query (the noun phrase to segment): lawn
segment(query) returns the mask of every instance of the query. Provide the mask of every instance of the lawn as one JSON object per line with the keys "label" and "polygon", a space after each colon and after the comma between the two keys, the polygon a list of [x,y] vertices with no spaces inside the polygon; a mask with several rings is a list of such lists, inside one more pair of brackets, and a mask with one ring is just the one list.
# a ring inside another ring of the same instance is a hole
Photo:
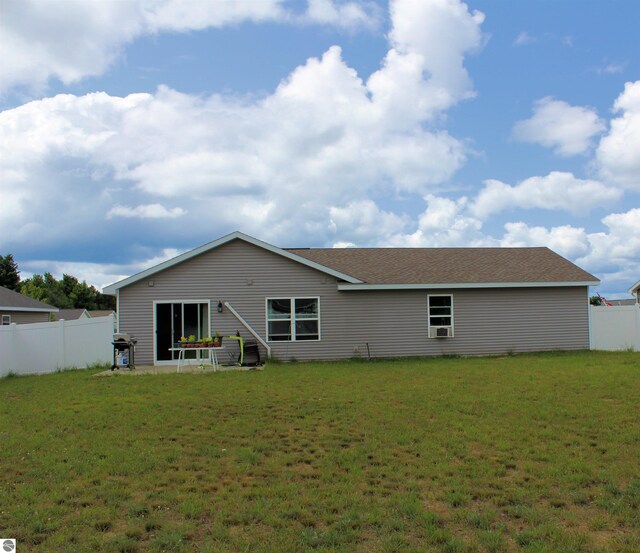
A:
{"label": "lawn", "polygon": [[172,551],[251,552],[330,551],[359,552],[444,551],[640,551],[640,354],[582,352],[465,359],[452,358],[267,365],[265,371],[102,378],[92,378],[93,370],[0,379],[0,537],[17,537],[19,551],[59,552],[141,552]]}

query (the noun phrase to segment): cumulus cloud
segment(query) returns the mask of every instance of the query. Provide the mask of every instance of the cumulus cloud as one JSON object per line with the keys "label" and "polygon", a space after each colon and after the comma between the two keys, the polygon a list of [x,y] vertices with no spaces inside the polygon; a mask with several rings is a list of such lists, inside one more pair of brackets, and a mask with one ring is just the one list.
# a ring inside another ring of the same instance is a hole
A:
{"label": "cumulus cloud", "polygon": [[7,0],[3,2],[0,22],[0,57],[3,61],[0,76],[0,93],[20,84],[41,90],[52,77],[68,84],[89,76],[102,75],[121,54],[124,46],[141,36],[167,32],[187,32],[238,24],[246,21],[257,22],[274,21],[293,24],[323,24],[347,28],[374,27],[378,20],[377,10],[355,2],[337,2],[333,0],[310,0],[305,12],[298,16],[287,9],[284,0],[239,1],[235,0],[131,0],[114,2],[75,0]]}
{"label": "cumulus cloud", "polygon": [[384,111],[392,114],[401,126],[417,115],[422,119],[430,118],[460,101],[475,96],[471,80],[463,64],[465,55],[480,48],[484,42],[481,28],[485,15],[478,11],[470,12],[467,5],[457,0],[397,0],[390,5],[393,26],[389,35],[392,47],[385,58],[383,68],[370,77],[367,84],[375,103]]}
{"label": "cumulus cloud", "polygon": [[578,228],[567,225],[549,228],[538,226],[530,226],[523,222],[514,222],[505,224],[505,233],[500,240],[500,245],[504,247],[529,247],[536,246],[547,247],[566,257],[575,259],[587,253],[589,248],[587,234],[583,228]]}
{"label": "cumulus cloud", "polygon": [[149,257],[141,257],[126,263],[99,263],[77,262],[67,262],[55,260],[32,260],[26,261],[18,260],[22,279],[31,278],[34,274],[43,274],[48,271],[59,280],[65,274],[73,275],[81,281],[85,281],[101,289],[110,284],[156,265],[183,253],[183,251],[172,248],[161,249],[156,255]]}
{"label": "cumulus cloud", "polygon": [[609,133],[601,139],[596,152],[596,161],[603,178],[631,190],[640,191],[640,81],[626,83],[624,90],[614,103],[613,112],[618,115],[611,121]]}
{"label": "cumulus cloud", "polygon": [[[399,0],[392,5],[392,46],[380,69],[365,82],[343,61],[340,47],[331,47],[321,58],[311,58],[285,78],[273,93],[257,100],[218,95],[192,96],[162,86],[153,94],[133,94],[122,98],[99,92],[81,96],[63,95],[32,102],[0,113],[0,191],[6,200],[0,206],[0,240],[10,244],[23,243],[43,234],[39,225],[72,210],[73,216],[42,239],[41,248],[56,240],[94,240],[106,232],[95,222],[119,216],[123,223],[108,229],[115,240],[126,232],[125,220],[157,228],[158,241],[163,234],[179,241],[198,232],[210,235],[236,227],[281,244],[294,237],[301,241],[337,239],[329,224],[332,209],[352,205],[364,222],[372,206],[362,201],[374,193],[424,195],[447,182],[467,158],[464,144],[436,126],[435,114],[473,93],[462,59],[465,53],[481,44],[481,14],[469,12],[464,4],[451,0],[428,3]],[[188,211],[192,225],[159,226]],[[389,225],[400,224],[401,216],[382,217]],[[75,209],[79,196],[84,200],[81,214]],[[415,98],[406,96],[407,89],[420,92]],[[344,221],[339,212],[334,210],[335,221]]]}
{"label": "cumulus cloud", "polygon": [[494,244],[496,240],[482,233],[483,223],[467,213],[467,198],[450,199],[429,194],[424,197],[426,208],[418,218],[417,223],[413,229],[393,235],[384,235],[380,237],[380,245],[384,246],[405,247],[441,247],[464,246],[485,246]]}
{"label": "cumulus cloud", "polygon": [[126,218],[159,219],[170,219],[183,216],[187,212],[183,208],[177,207],[169,209],[160,204],[156,203],[154,204],[140,205],[133,207],[117,205],[110,209],[107,214],[107,218],[121,217]]}
{"label": "cumulus cloud", "polygon": [[616,188],[608,187],[597,181],[577,178],[571,173],[554,171],[545,176],[535,176],[526,179],[514,186],[492,179],[485,181],[485,185],[473,202],[470,208],[472,213],[482,219],[486,219],[490,216],[505,210],[520,208],[528,209],[535,208],[566,211],[576,214],[583,214],[594,208],[613,203],[622,197],[622,191]]}
{"label": "cumulus cloud", "polygon": [[592,145],[592,138],[605,130],[606,125],[592,108],[577,106],[572,106],[565,102],[548,97],[535,101],[533,117],[517,122],[514,127],[513,132],[514,138],[519,141],[539,144],[546,147],[553,148],[556,154],[564,157],[582,154],[588,151]]}

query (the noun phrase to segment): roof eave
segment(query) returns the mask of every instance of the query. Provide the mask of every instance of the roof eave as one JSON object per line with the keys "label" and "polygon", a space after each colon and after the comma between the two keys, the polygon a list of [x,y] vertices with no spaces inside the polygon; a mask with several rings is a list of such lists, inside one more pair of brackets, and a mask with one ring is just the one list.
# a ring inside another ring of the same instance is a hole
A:
{"label": "roof eave", "polygon": [[628,293],[633,294],[635,294],[638,290],[640,287],[640,280],[633,285],[631,287],[628,291]]}
{"label": "roof eave", "polygon": [[596,286],[600,284],[599,280],[593,281],[583,281],[541,282],[504,282],[482,283],[428,283],[406,284],[368,284],[364,283],[360,284],[338,284],[338,290],[343,291],[391,290],[410,290],[433,289],[453,289],[502,288],[517,288],[564,287],[587,286]]}
{"label": "roof eave", "polygon": [[103,289],[103,293],[107,295],[115,295],[116,291],[130,285],[149,277],[163,270],[167,269],[206,252],[221,246],[235,239],[239,239],[251,244],[299,263],[320,271],[352,284],[362,283],[362,281],[353,277],[330,268],[262,241],[237,231],[196,248],[122,280],[107,286]]}
{"label": "roof eave", "polygon": [[54,307],[50,308],[30,308],[26,307],[4,306],[0,306],[0,311],[8,311],[31,312],[57,312],[60,310]]}

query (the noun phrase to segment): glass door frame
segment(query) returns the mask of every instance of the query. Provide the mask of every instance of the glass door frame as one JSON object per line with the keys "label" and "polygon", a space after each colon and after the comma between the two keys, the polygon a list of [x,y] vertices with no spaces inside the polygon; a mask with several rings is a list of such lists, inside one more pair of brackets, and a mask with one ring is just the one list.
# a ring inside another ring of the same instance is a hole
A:
{"label": "glass door frame", "polygon": [[187,304],[206,304],[208,313],[207,316],[207,322],[206,327],[207,331],[206,336],[211,336],[211,321],[212,317],[211,304],[211,300],[207,299],[191,299],[188,300],[180,299],[175,300],[153,300],[153,353],[154,365],[175,365],[178,359],[158,360],[157,343],[157,306],[160,304],[182,304],[182,329],[184,329],[184,306]]}

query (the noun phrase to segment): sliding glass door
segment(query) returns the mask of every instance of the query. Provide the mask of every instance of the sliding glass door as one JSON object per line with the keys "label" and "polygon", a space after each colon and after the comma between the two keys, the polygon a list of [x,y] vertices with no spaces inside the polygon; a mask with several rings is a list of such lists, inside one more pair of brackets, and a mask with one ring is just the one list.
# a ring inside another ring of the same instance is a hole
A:
{"label": "sliding glass door", "polygon": [[[179,352],[169,351],[183,336],[187,338],[192,335],[198,340],[210,335],[209,301],[175,301],[173,302],[155,302],[155,361],[160,362],[171,362],[176,360]],[[195,359],[197,351],[184,352],[186,358]]]}

